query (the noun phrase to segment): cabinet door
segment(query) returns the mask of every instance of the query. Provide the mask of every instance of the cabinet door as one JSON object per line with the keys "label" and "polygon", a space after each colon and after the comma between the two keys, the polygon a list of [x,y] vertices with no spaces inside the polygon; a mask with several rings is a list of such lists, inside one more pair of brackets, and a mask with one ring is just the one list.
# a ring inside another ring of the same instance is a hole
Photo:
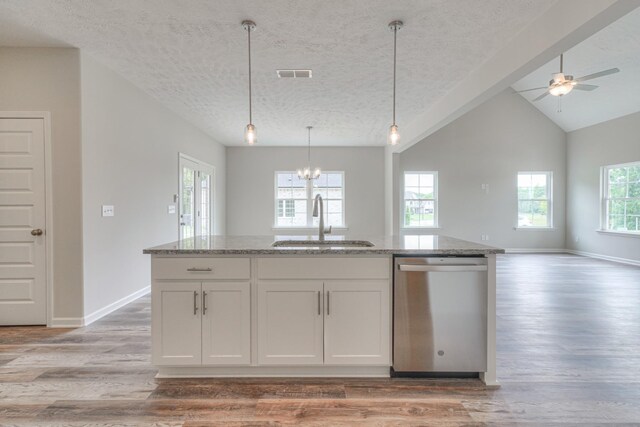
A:
{"label": "cabinet door", "polygon": [[250,282],[202,282],[202,363],[206,365],[248,365],[250,361],[250,323],[251,315]]}
{"label": "cabinet door", "polygon": [[174,366],[187,365],[197,365],[201,363],[201,326],[200,299],[201,287],[200,283],[180,282],[153,283],[152,296],[152,361],[154,365]]}
{"label": "cabinet door", "polygon": [[388,280],[350,280],[348,281],[328,281],[324,283],[326,306],[325,304],[325,364],[332,365],[390,365],[390,308],[389,291],[390,285]]}
{"label": "cabinet door", "polygon": [[262,282],[258,282],[258,363],[262,365],[319,365],[323,363],[323,345],[322,282],[314,281],[297,281]]}

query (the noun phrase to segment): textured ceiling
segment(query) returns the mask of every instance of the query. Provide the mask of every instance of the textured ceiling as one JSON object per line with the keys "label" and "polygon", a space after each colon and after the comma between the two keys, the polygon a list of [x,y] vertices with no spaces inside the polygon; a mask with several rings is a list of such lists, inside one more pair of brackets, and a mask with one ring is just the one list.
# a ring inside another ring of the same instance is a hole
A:
{"label": "textured ceiling", "polygon": [[[405,20],[405,28],[398,33],[398,87],[397,120],[400,127],[445,94],[473,70],[503,47],[508,39],[554,4],[555,0],[263,0],[0,0],[0,17],[19,26],[20,32],[9,37],[0,30],[0,45],[39,45],[38,36],[44,44],[64,43],[81,48],[226,145],[241,145],[244,126],[248,123],[246,36],[239,23],[244,19],[254,19],[258,29],[252,34],[254,94],[254,122],[258,130],[259,143],[265,145],[300,145],[306,142],[306,125],[314,125],[313,145],[384,145],[391,118],[392,35],[386,26],[393,19]],[[277,80],[275,71],[279,68],[313,69],[313,79]],[[36,35],[24,33],[23,28],[34,29]]]}
{"label": "textured ceiling", "polygon": [[[560,99],[561,112],[558,112],[558,98],[550,96],[536,102],[531,103],[566,131],[571,131],[640,111],[640,9],[637,9],[567,51],[564,56],[564,72],[576,78],[610,68],[617,67],[621,70],[619,73],[585,82],[600,86],[597,90],[589,92],[575,90]],[[551,74],[559,71],[559,59],[555,59],[511,86],[516,90],[545,86],[551,78]],[[520,94],[530,101],[542,93],[542,90]]]}

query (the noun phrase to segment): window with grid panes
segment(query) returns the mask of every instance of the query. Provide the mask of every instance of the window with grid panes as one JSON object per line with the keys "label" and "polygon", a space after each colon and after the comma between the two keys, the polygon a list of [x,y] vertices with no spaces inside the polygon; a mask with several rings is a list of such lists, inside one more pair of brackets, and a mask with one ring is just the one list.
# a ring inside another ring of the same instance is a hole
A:
{"label": "window with grid panes", "polygon": [[640,162],[628,163],[629,164],[607,166],[603,168],[602,173],[603,184],[601,187],[603,192],[602,197],[602,230],[636,234],[640,232]]}
{"label": "window with grid panes", "polygon": [[309,181],[298,178],[297,172],[285,172],[276,172],[276,227],[318,227],[318,219],[312,216],[313,201],[316,195],[320,194],[323,199],[323,209],[326,226],[344,227],[344,171],[331,171],[323,172],[318,179]]}
{"label": "window with grid panes", "polygon": [[437,172],[404,172],[404,187],[403,218],[404,228],[437,227]]}
{"label": "window with grid panes", "polygon": [[548,228],[552,227],[552,172],[519,172],[517,178],[518,214],[517,223],[518,228]]}

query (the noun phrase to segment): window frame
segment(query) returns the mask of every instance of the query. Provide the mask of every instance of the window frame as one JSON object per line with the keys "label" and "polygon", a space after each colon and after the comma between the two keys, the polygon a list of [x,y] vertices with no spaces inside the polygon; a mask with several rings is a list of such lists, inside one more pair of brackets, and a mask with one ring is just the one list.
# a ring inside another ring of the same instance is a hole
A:
{"label": "window frame", "polygon": [[[624,163],[601,166],[600,171],[600,227],[598,231],[606,233],[610,233],[631,236],[640,236],[640,231],[616,230],[608,228],[609,221],[608,202],[610,200],[609,193],[609,171],[612,169],[627,167],[640,167],[640,161],[633,161]],[[631,198],[625,197],[624,200],[635,199],[640,200],[640,197],[636,198]]]}
{"label": "window frame", "polygon": [[[400,218],[402,218],[400,227],[402,230],[429,229],[436,229],[440,228],[439,223],[439,182],[438,171],[403,171],[400,192]],[[434,216],[433,225],[423,226],[413,226],[405,224],[405,209],[407,200],[405,197],[405,183],[407,174],[433,174],[434,184],[433,189],[434,196],[433,200],[434,204]]]}
{"label": "window frame", "polygon": [[[515,228],[518,230],[548,230],[554,228],[554,222],[553,183],[553,171],[518,171],[516,175],[516,223]],[[547,175],[547,199],[522,199],[522,201],[547,201],[548,208],[547,215],[547,226],[519,226],[519,204],[521,200],[518,193],[518,179],[521,174],[526,175]]]}
{"label": "window frame", "polygon": [[[278,225],[278,195],[277,191],[278,187],[278,174],[290,174],[297,175],[296,171],[279,170],[274,172],[274,192],[273,196],[274,210],[274,222],[273,229],[300,230],[313,230],[319,227],[313,224],[313,193],[314,189],[313,184],[315,180],[307,180],[306,185],[306,197],[307,209],[306,216],[307,218],[306,225]],[[342,178],[342,214],[340,226],[332,226],[333,229],[348,229],[346,222],[346,188],[345,171],[337,171],[330,170],[326,171],[322,171],[321,174],[340,174]],[[328,218],[328,200],[323,199],[325,219]],[[333,201],[338,199],[329,199]]]}

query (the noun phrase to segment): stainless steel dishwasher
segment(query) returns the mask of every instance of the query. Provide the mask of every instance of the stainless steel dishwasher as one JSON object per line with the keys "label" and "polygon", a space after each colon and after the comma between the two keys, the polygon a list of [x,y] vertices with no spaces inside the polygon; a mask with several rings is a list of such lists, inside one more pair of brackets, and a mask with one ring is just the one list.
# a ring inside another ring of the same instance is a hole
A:
{"label": "stainless steel dishwasher", "polygon": [[487,258],[443,257],[411,258],[396,257],[394,263],[393,370],[396,375],[419,373],[454,373],[485,372],[487,367]]}

